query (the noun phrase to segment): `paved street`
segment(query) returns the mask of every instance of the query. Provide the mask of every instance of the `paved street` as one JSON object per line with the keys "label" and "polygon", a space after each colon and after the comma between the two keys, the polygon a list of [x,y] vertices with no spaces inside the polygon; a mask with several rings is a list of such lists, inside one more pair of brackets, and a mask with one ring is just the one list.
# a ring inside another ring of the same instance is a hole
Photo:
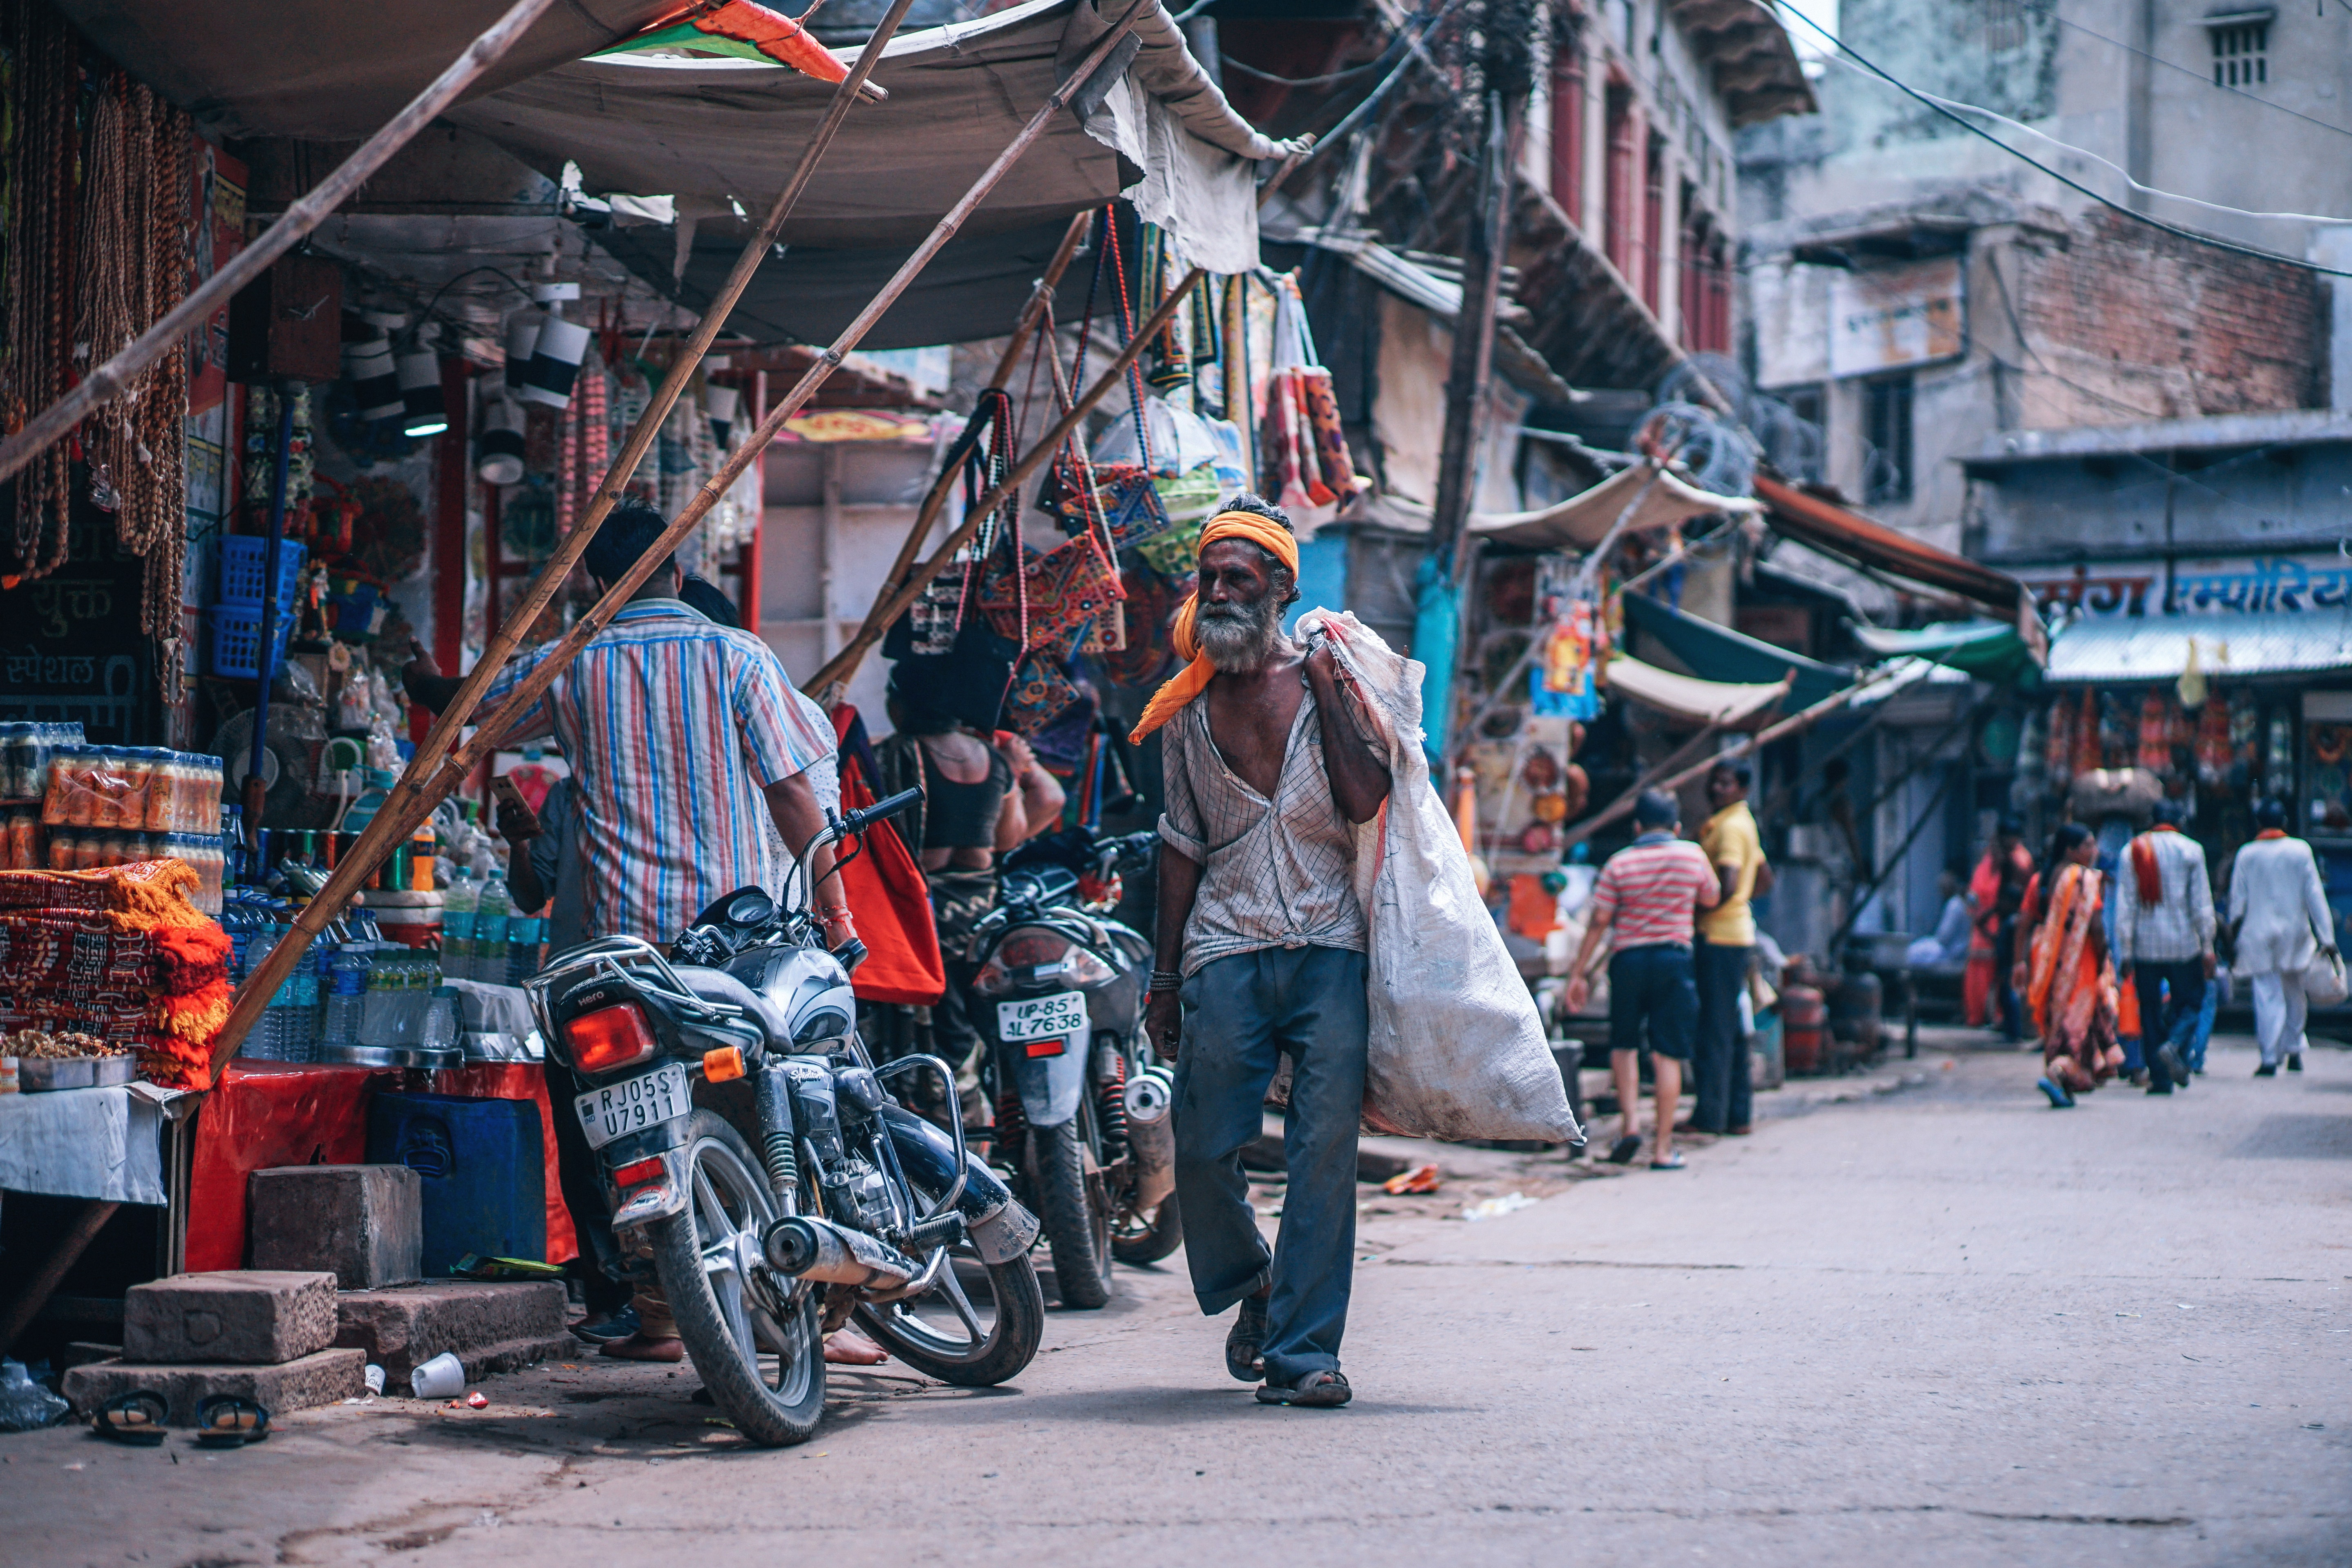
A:
{"label": "paved street", "polygon": [[[1769,1094],[1755,1137],[1693,1146],[1689,1170],[1567,1176],[1558,1158],[1443,1152],[1461,1177],[1434,1199],[1370,1202],[1348,1356],[1359,1402],[1338,1414],[1261,1408],[1221,1371],[1222,1330],[1191,1311],[1179,1270],[1127,1272],[1111,1311],[1052,1315],[1045,1352],[1013,1389],[968,1394],[894,1372],[836,1376],[839,1403],[817,1441],[791,1453],[752,1451],[688,1397],[692,1373],[585,1360],[493,1381],[478,1414],[388,1401],[295,1415],[256,1450],[121,1449],[69,1430],[0,1439],[0,1503],[10,1563],[210,1568],[267,1563],[761,1563],[827,1556],[852,1563],[1530,1563],[2345,1564],[2352,1551],[2352,1054],[2315,1051],[2310,1073],[2253,1081],[2250,1042],[2222,1039],[2195,1091],[2163,1101],[2115,1087],[2061,1114],[2032,1092],[2032,1057],[1929,1048],[1872,1077]],[[1478,1225],[1437,1216],[1511,1190],[1551,1196]]]}

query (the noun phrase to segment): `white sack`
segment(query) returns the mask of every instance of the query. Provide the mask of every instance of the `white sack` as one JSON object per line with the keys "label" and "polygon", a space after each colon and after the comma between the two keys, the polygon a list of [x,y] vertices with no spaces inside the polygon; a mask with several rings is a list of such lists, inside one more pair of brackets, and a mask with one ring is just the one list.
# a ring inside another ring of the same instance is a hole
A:
{"label": "white sack", "polygon": [[[1367,1123],[1379,1131],[1449,1139],[1573,1141],[1580,1137],[1533,999],[1477,892],[1457,831],[1431,786],[1420,732],[1423,666],[1397,655],[1350,614],[1317,609],[1301,618],[1298,635],[1327,634],[1362,701],[1361,721],[1388,753],[1393,784],[1383,811],[1357,829],[1354,883],[1369,926]],[[1326,715],[1325,744],[1339,743],[1344,718]]]}

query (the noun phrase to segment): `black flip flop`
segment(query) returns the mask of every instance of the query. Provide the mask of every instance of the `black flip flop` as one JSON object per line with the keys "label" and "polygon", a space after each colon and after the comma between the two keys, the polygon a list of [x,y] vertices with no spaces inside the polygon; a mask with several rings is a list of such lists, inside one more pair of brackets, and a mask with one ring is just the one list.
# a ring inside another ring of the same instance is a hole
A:
{"label": "black flip flop", "polygon": [[269,1434],[269,1412],[259,1404],[240,1394],[215,1394],[200,1401],[197,1407],[198,1445],[209,1447],[236,1447],[264,1441]]}
{"label": "black flip flop", "polygon": [[1642,1140],[1637,1136],[1627,1136],[1620,1139],[1612,1145],[1607,1157],[1609,1163],[1623,1165],[1631,1163],[1640,1149]]}
{"label": "black flip flop", "polygon": [[1270,1382],[1257,1389],[1255,1396],[1260,1404],[1315,1408],[1336,1408],[1350,1402],[1351,1391],[1345,1377],[1338,1372],[1318,1370],[1302,1374],[1295,1385],[1286,1387]]}
{"label": "black flip flop", "polygon": [[105,1402],[92,1415],[90,1425],[97,1435],[129,1446],[158,1446],[165,1442],[168,1403],[164,1395],[153,1389],[133,1389]]}

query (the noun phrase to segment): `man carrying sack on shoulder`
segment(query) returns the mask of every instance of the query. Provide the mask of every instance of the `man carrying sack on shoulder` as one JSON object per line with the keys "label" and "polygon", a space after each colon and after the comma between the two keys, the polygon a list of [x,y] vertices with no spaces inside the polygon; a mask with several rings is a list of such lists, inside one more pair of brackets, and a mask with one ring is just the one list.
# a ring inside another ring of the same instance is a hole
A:
{"label": "man carrying sack on shoulder", "polygon": [[[1202,531],[1197,590],[1175,618],[1173,646],[1189,665],[1153,696],[1131,738],[1161,732],[1164,788],[1157,945],[1145,1026],[1158,1052],[1176,1064],[1175,1178],[1192,1282],[1204,1315],[1242,1308],[1226,1344],[1226,1368],[1243,1382],[1263,1377],[1261,1403],[1332,1407],[1351,1397],[1338,1358],[1352,1283],[1358,1131],[1366,1093],[1368,924],[1353,884],[1358,825],[1372,820],[1391,791],[1391,770],[1347,710],[1340,668],[1328,642],[1306,649],[1281,632],[1284,610],[1297,600],[1297,545],[1280,510],[1245,493]],[[1261,1134],[1264,1100],[1284,1055],[1293,1065],[1285,1151],[1289,1183],[1278,1242],[1270,1256],[1249,1201],[1238,1152]]]}

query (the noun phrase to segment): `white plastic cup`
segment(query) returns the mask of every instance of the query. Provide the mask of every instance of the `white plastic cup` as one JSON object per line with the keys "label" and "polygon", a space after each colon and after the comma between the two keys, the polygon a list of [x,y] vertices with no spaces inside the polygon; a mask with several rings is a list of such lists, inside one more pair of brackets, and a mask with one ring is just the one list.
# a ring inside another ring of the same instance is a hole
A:
{"label": "white plastic cup", "polygon": [[383,1366],[373,1363],[367,1363],[363,1370],[363,1378],[370,1395],[382,1395],[386,1386],[386,1372]]}
{"label": "white plastic cup", "polygon": [[418,1365],[412,1373],[410,1381],[414,1397],[421,1399],[455,1398],[463,1392],[466,1381],[463,1364],[453,1353],[445,1352]]}

